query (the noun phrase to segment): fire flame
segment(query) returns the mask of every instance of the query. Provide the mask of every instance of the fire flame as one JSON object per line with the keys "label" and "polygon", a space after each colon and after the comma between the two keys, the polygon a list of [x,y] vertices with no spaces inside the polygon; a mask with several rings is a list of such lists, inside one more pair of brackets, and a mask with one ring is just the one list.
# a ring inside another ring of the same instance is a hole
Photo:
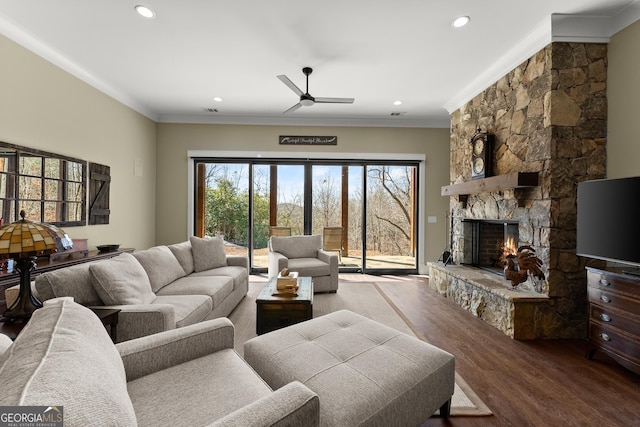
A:
{"label": "fire flame", "polygon": [[503,252],[501,257],[505,260],[508,255],[516,255],[517,253],[517,248],[515,240],[513,236],[509,236],[506,240],[504,244],[501,248]]}

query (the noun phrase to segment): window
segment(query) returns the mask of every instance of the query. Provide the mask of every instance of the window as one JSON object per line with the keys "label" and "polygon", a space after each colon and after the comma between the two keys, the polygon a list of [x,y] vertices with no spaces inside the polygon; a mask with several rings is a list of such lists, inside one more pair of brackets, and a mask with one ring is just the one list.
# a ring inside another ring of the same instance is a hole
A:
{"label": "window", "polygon": [[87,165],[85,161],[0,142],[0,210],[2,223],[10,223],[20,219],[19,214],[20,210],[26,211],[26,219],[37,222],[44,222],[62,226],[77,226],[86,225],[86,175]]}
{"label": "window", "polygon": [[364,272],[384,274],[417,274],[418,190],[418,178],[419,162],[408,160],[391,160],[291,159],[195,158],[194,182],[198,183],[193,211],[195,215],[194,235],[222,235],[227,243],[227,254],[249,255],[252,271],[261,272],[267,269],[268,241],[272,227],[287,227],[292,235],[317,234],[328,236],[330,229],[339,229],[337,250],[340,256],[340,272]]}

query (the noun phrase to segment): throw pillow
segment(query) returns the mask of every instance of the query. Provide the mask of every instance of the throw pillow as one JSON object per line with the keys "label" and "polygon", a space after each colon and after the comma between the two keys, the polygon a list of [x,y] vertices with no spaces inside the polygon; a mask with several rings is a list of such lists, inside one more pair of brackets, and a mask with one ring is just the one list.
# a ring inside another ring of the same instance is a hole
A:
{"label": "throw pillow", "polygon": [[152,302],[155,298],[148,276],[144,269],[134,256],[128,253],[123,253],[111,259],[97,262],[91,264],[89,270],[92,277],[92,284],[105,305],[116,305],[147,304]]}
{"label": "throw pillow", "polygon": [[203,238],[192,236],[190,240],[192,247],[192,251],[194,262],[194,271],[199,272],[225,266],[227,265],[224,245],[224,241],[219,237],[207,237]]}
{"label": "throw pillow", "polygon": [[190,241],[186,241],[174,244],[167,246],[176,258],[184,270],[186,274],[191,274],[194,270],[194,264],[191,244]]}
{"label": "throw pillow", "polygon": [[181,277],[185,276],[185,271],[168,247],[164,246],[158,246],[147,249],[133,252],[133,256],[137,259],[147,273],[151,286],[153,292],[157,292],[163,287]]}

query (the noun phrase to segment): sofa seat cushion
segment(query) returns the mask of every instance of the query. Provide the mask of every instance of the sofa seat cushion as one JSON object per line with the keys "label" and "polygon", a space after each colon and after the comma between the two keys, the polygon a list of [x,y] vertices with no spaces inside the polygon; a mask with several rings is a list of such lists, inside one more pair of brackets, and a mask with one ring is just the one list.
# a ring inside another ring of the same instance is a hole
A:
{"label": "sofa seat cushion", "polygon": [[103,305],[101,298],[93,286],[93,280],[89,270],[91,263],[84,263],[47,272],[36,277],[35,282],[35,286],[38,296],[42,301],[54,298],[61,297],[73,296],[75,302],[88,306],[94,306]]}
{"label": "sofa seat cushion", "polygon": [[137,259],[147,273],[151,286],[153,292],[157,292],[161,288],[177,279],[186,275],[185,271],[169,248],[165,246],[158,246],[147,249],[133,252],[133,256]]}
{"label": "sofa seat cushion", "polygon": [[233,291],[233,278],[225,276],[208,276],[200,277],[192,275],[187,276],[179,279],[161,289],[157,295],[160,296],[183,295],[202,295],[210,297],[212,304],[212,309],[214,309]]}
{"label": "sofa seat cushion", "polygon": [[[140,426],[182,426],[189,427],[208,424],[272,392],[268,385],[243,361],[233,349],[225,349],[203,357],[139,378],[128,383],[128,389]],[[198,408],[194,410],[183,410],[183,408]]]}
{"label": "sofa seat cushion", "polygon": [[248,281],[248,270],[246,267],[234,266],[226,266],[191,274],[191,276],[196,277],[227,276],[233,278],[233,290],[237,289],[242,283]]}
{"label": "sofa seat cushion", "polygon": [[176,327],[181,327],[197,323],[205,319],[212,309],[212,300],[209,296],[203,295],[159,295],[154,299],[153,304],[165,304],[173,306],[175,317]]}
{"label": "sofa seat cushion", "polygon": [[92,279],[92,283],[94,288],[100,296],[105,305],[150,304],[155,298],[148,276],[141,264],[137,261],[135,257],[129,253],[123,253],[113,258],[94,263],[90,263],[89,269]]}
{"label": "sofa seat cushion", "polygon": [[288,267],[290,271],[295,271],[299,273],[299,276],[309,276],[313,277],[330,275],[330,265],[316,258],[294,258],[288,260]]}
{"label": "sofa seat cushion", "polygon": [[31,319],[13,344],[2,357],[0,364],[0,383],[3,387],[0,402],[1,406],[17,405],[38,406],[61,405],[64,409],[64,426],[86,426],[108,421],[111,425],[136,426],[136,416],[127,392],[125,370],[119,354],[98,317],[88,309],[67,298],[50,300],[42,308],[35,311]]}

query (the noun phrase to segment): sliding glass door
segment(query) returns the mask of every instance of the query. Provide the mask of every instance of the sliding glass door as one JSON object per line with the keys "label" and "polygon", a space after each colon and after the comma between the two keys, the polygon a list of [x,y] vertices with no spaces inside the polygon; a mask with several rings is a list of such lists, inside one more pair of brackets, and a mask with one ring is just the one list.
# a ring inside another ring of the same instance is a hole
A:
{"label": "sliding glass door", "polygon": [[251,259],[253,268],[259,270],[266,269],[268,265],[267,257],[268,239],[273,234],[303,234],[304,228],[304,166],[292,164],[251,164],[253,187],[251,210],[250,214],[252,227],[249,231],[252,235]]}
{"label": "sliding glass door", "polygon": [[393,273],[417,273],[416,252],[416,201],[417,164],[410,164],[322,161],[293,161],[285,159],[239,161],[208,159],[197,159],[196,164],[196,235],[221,235],[225,239],[228,253],[249,255],[252,270],[256,272],[266,271],[268,239],[273,234],[283,235],[318,234],[323,236],[324,249],[339,254],[340,272]]}
{"label": "sliding glass door", "polygon": [[369,269],[380,268],[407,269],[414,269],[416,265],[415,218],[415,185],[417,170],[416,166],[382,165],[368,165],[367,170],[367,196],[365,206],[366,230],[366,265]]}
{"label": "sliding glass door", "polygon": [[195,209],[196,217],[194,235],[199,236],[220,236],[225,239],[227,253],[237,255],[248,255],[249,239],[249,215],[250,209],[249,172],[248,163],[227,163],[199,162],[196,168],[196,205]]}

